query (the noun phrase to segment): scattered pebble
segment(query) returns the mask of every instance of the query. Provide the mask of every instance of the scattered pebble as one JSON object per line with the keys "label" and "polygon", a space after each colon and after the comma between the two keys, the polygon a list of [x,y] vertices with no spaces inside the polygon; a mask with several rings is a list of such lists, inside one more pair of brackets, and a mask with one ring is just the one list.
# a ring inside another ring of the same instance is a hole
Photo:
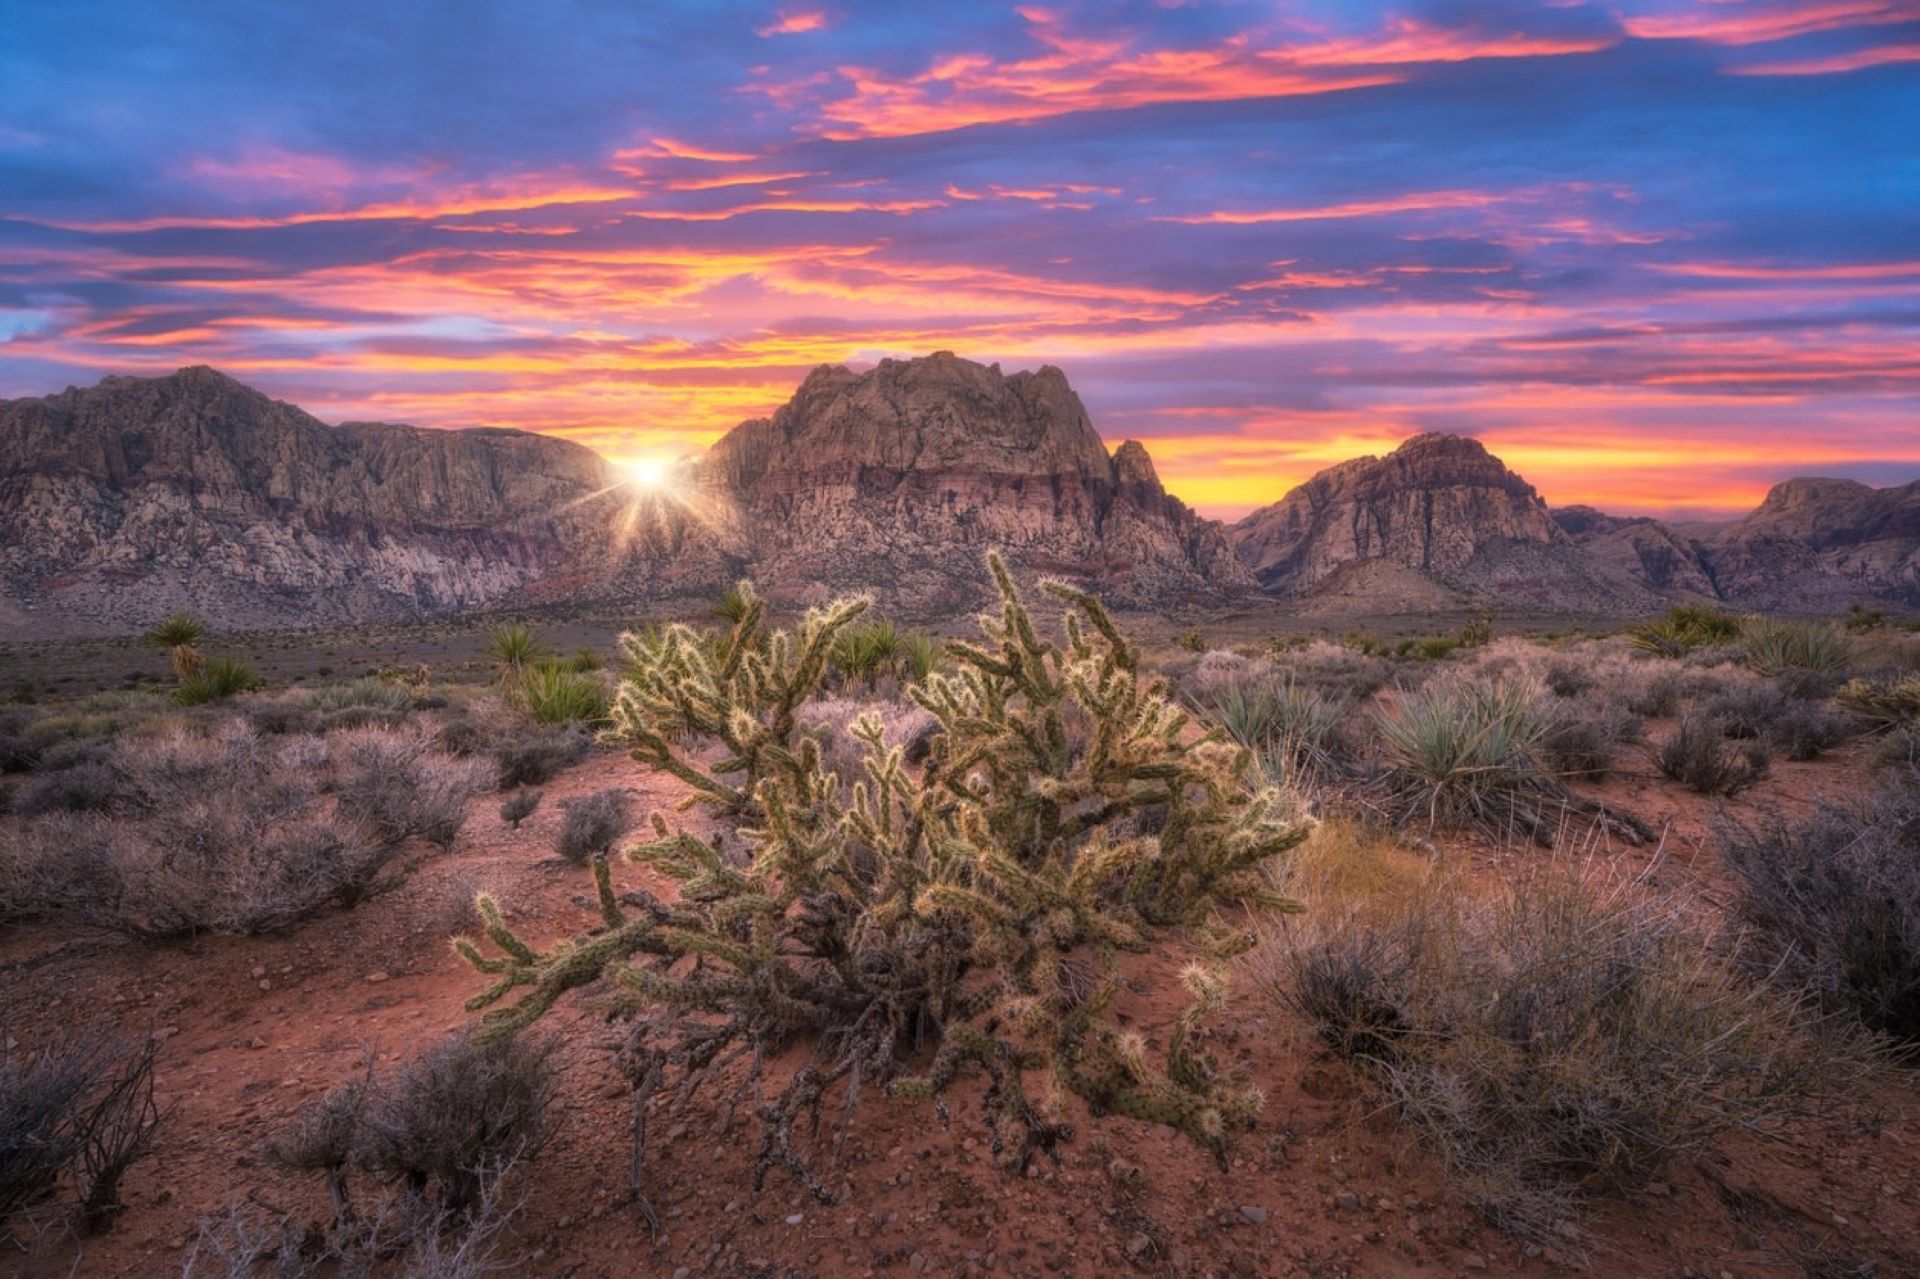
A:
{"label": "scattered pebble", "polygon": [[1240,1214],[1245,1221],[1252,1224],[1263,1224],[1269,1219],[1269,1213],[1265,1208],[1252,1205],[1242,1205],[1239,1210]]}

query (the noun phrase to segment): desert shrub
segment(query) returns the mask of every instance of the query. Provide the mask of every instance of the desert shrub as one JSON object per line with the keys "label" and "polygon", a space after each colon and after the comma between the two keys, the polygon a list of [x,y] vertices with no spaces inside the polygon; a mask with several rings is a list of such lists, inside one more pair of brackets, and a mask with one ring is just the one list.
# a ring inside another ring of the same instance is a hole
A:
{"label": "desert shrub", "polygon": [[474,762],[453,760],[439,754],[426,734],[364,729],[334,735],[328,739],[339,815],[366,828],[381,844],[394,844],[416,835],[444,848],[450,847],[465,819],[469,798],[488,788],[484,767]]}
{"label": "desert shrub", "polygon": [[1621,746],[1640,740],[1644,728],[1641,720],[1629,712],[1605,706],[1555,707],[1541,712],[1544,720],[1539,746],[1540,756],[1546,768],[1556,776],[1592,780],[1602,778],[1610,771],[1615,754]]}
{"label": "desert shrub", "polygon": [[1824,806],[1799,822],[1776,817],[1754,827],[1725,823],[1719,833],[1723,857],[1741,878],[1736,910],[1748,929],[1760,966],[1790,985],[1813,991],[1827,1006],[1846,1009],[1875,1031],[1920,1045],[1920,772],[1903,768],[1873,795],[1851,804]]}
{"label": "desert shrub", "polygon": [[[267,1152],[281,1166],[323,1177],[334,1208],[332,1234],[346,1224],[392,1210],[396,1201],[353,1192],[357,1172],[397,1187],[402,1204],[427,1206],[435,1214],[469,1215],[486,1208],[494,1188],[512,1167],[535,1156],[550,1134],[553,1092],[552,1042],[527,1038],[482,1046],[457,1036],[440,1043],[411,1063],[384,1079],[372,1070],[335,1088],[304,1107]],[[430,1233],[439,1234],[448,1222],[440,1221]],[[407,1231],[400,1243],[419,1233]]]}
{"label": "desert shrub", "polygon": [[1700,715],[1718,724],[1724,736],[1742,740],[1760,739],[1766,736],[1788,711],[1788,698],[1778,687],[1769,683],[1751,683],[1728,687],[1708,699],[1700,708]]}
{"label": "desert shrub", "polygon": [[1789,704],[1771,726],[1769,736],[1772,743],[1787,759],[1798,761],[1811,760],[1860,734],[1865,727],[1857,717],[1823,704],[1797,701]]}
{"label": "desert shrub", "polygon": [[1481,613],[1464,624],[1459,634],[1458,641],[1460,647],[1485,647],[1494,641],[1494,628],[1491,614]]}
{"label": "desert shrub", "polygon": [[525,624],[509,624],[495,627],[488,635],[487,655],[495,662],[500,678],[510,682],[516,680],[547,655],[546,645]]}
{"label": "desert shrub", "polygon": [[83,1234],[102,1228],[121,1207],[119,1188],[127,1169],[150,1152],[162,1115],[154,1097],[153,1070],[158,1047],[155,1039],[127,1040],[87,1030],[63,1044],[32,1053],[9,1048],[0,1052],[0,1232],[20,1215],[51,1200],[63,1178],[75,1184],[77,1224]]}
{"label": "desert shrub", "polygon": [[542,664],[529,668],[521,673],[517,687],[518,696],[533,719],[540,724],[557,725],[573,723],[592,724],[604,720],[607,708],[606,688],[597,675],[576,672],[562,667]]}
{"label": "desert shrub", "polygon": [[[1015,1170],[1070,1136],[1050,1095],[1078,1095],[1094,1110],[1170,1125],[1220,1157],[1230,1134],[1250,1121],[1258,1096],[1223,1071],[1196,1040],[1200,1021],[1224,999],[1223,959],[1245,941],[1210,929],[1190,933],[1200,958],[1185,974],[1192,1002],[1174,1021],[1163,1056],[1104,1015],[1117,949],[1144,950],[1171,928],[1193,929],[1223,905],[1281,907],[1261,868],[1307,836],[1274,794],[1248,785],[1248,753],[1211,733],[1197,736],[1095,599],[1058,583],[1046,589],[1066,607],[1065,641],[1041,636],[997,557],[989,560],[1002,608],[981,618],[985,642],[952,644],[955,674],[936,674],[909,694],[939,722],[925,767],[910,772],[875,716],[854,728],[869,747],[866,779],[843,800],[797,710],[819,694],[836,638],[867,606],[859,598],[808,611],[794,632],[765,630],[763,603],[743,585],[741,619],[723,636],[673,626],[653,641],[623,637],[630,673],[614,700],[614,730],[640,760],[680,778],[745,847],[743,855],[655,815],[651,836],[627,854],[679,885],[672,905],[635,889],[616,894],[609,862],[593,863],[600,918],[595,932],[541,953],[513,933],[490,898],[479,900],[490,948],[465,940],[460,949],[493,983],[472,1002],[487,1012],[481,1037],[506,1038],[532,1024],[566,992],[612,970],[629,991],[630,1035],[617,1059],[636,1091],[634,1115],[709,1083],[752,1101],[761,1136],[756,1177],[782,1167],[824,1203],[837,1199],[796,1146],[833,1091],[842,1096],[842,1133],[861,1091],[882,1086],[903,1099],[939,1100],[962,1071],[980,1071],[991,1084],[984,1105],[999,1160]],[[763,1065],[805,1042],[807,1064],[769,1088]],[[904,1047],[924,1036],[926,1074],[901,1078]],[[634,1151],[635,1192],[643,1203],[644,1142]],[[704,767],[701,741],[718,742],[725,758]],[[1067,721],[1086,722],[1084,745],[1074,746]]]}
{"label": "desert shrub", "polygon": [[583,647],[564,659],[564,668],[575,673],[590,673],[605,669],[605,659],[593,649]]}
{"label": "desert shrub", "polygon": [[1441,1158],[1453,1184],[1485,1217],[1512,1233],[1568,1248],[1571,1219],[1584,1200],[1636,1190],[1719,1131],[1796,1111],[1839,1075],[1834,1050],[1801,1033],[1790,1002],[1771,996],[1714,961],[1710,938],[1671,901],[1553,869],[1521,869],[1485,886],[1436,888],[1270,940],[1265,965],[1283,1002],[1310,1020],[1326,1043],[1350,1059],[1367,1086]]}
{"label": "desert shrub", "polygon": [[205,660],[196,674],[182,681],[174,694],[174,701],[183,706],[195,706],[221,700],[262,688],[264,683],[251,666],[235,658],[216,656]]}
{"label": "desert shrub", "polygon": [[1561,698],[1576,698],[1594,687],[1594,679],[1588,667],[1583,664],[1565,660],[1556,660],[1548,664],[1543,681],[1550,692]]}
{"label": "desert shrub", "polygon": [[124,796],[123,781],[110,764],[100,760],[89,760],[75,766],[36,775],[20,786],[14,796],[13,806],[17,812],[28,815],[62,812],[106,811]]}
{"label": "desert shrub", "polygon": [[1623,699],[1626,709],[1635,714],[1650,718],[1666,718],[1677,714],[1685,692],[1685,679],[1678,673],[1668,668],[1643,674],[1627,682]]}
{"label": "desert shrub", "polygon": [[1747,663],[1760,674],[1771,675],[1791,671],[1825,673],[1843,672],[1852,659],[1852,647],[1844,633],[1828,623],[1782,621],[1761,617],[1747,619],[1742,629],[1742,644]]}
{"label": "desert shrub", "polygon": [[1276,662],[1276,667],[1293,683],[1333,701],[1357,705],[1368,700],[1388,684],[1392,677],[1392,665],[1378,656],[1340,645],[1317,642],[1302,649],[1288,653]]}
{"label": "desert shrub", "polygon": [[1348,708],[1286,678],[1236,679],[1194,699],[1201,715],[1224,728],[1235,742],[1266,757],[1277,758],[1287,771],[1323,777],[1344,772],[1350,760],[1339,738],[1340,727]]}
{"label": "desert shrub", "polygon": [[400,712],[413,709],[413,697],[404,686],[376,677],[364,676],[351,682],[327,686],[307,692],[302,700],[306,709],[322,712],[334,712],[359,709]]}
{"label": "desert shrub", "polygon": [[509,823],[514,830],[518,830],[522,822],[537,810],[543,797],[543,791],[523,787],[512,792],[500,805],[499,814],[502,820]]}
{"label": "desert shrub", "polygon": [[563,801],[561,806],[565,815],[557,842],[557,852],[566,860],[583,866],[598,858],[604,859],[612,852],[614,844],[634,827],[629,793],[622,788],[607,788],[585,796]]}
{"label": "desert shrub", "polygon": [[1677,658],[1703,646],[1732,643],[1740,638],[1743,627],[1739,618],[1718,608],[1704,605],[1677,605],[1670,608],[1666,618],[1632,627],[1628,632],[1632,645],[1638,650],[1662,657]]}
{"label": "desert shrub", "polygon": [[491,752],[496,769],[496,788],[501,790],[545,784],[585,757],[590,749],[590,741],[580,733],[570,729],[559,728],[527,733],[495,744]]}
{"label": "desert shrub", "polygon": [[1209,646],[1205,637],[1199,630],[1190,628],[1182,630],[1175,635],[1175,643],[1182,650],[1193,653],[1204,653],[1208,651]]}
{"label": "desert shrub", "polygon": [[1765,743],[1751,740],[1738,748],[1728,742],[1722,724],[1710,718],[1695,715],[1684,718],[1676,730],[1657,749],[1654,760],[1661,775],[1703,795],[1731,795],[1766,775],[1769,760]]}
{"label": "desert shrub", "polygon": [[1920,720],[1920,673],[1899,673],[1850,681],[1840,688],[1834,699],[1843,707],[1880,728],[1892,728]]}
{"label": "desert shrub", "polygon": [[882,675],[894,673],[902,651],[903,638],[896,624],[886,619],[856,621],[841,630],[836,638],[831,655],[831,664],[844,681],[871,684]]}
{"label": "desert shrub", "polygon": [[35,717],[29,712],[12,708],[0,707],[0,774],[32,771],[37,765],[44,745],[29,732]]}
{"label": "desert shrub", "polygon": [[1563,820],[1572,814],[1598,822],[1636,843],[1646,836],[1635,820],[1611,813],[1569,792],[1543,765],[1543,749],[1550,722],[1533,709],[1534,691],[1522,682],[1449,680],[1397,696],[1372,714],[1384,768],[1373,786],[1390,812],[1401,821],[1419,823],[1429,830],[1473,824],[1501,834],[1517,832],[1545,845],[1552,843]]}

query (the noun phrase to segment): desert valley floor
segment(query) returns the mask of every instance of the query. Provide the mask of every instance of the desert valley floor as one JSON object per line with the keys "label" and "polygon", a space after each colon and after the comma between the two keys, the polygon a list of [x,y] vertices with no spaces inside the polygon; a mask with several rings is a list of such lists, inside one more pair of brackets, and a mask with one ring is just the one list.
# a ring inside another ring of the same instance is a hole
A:
{"label": "desert valley floor", "polygon": [[[1434,1275],[1587,1273],[1650,1276],[1896,1275],[1920,1273],[1920,1094],[1910,1068],[1874,1066],[1843,1103],[1719,1137],[1684,1154],[1626,1198],[1601,1197],[1545,1238],[1499,1231],[1465,1202],[1440,1162],[1273,991],[1261,948],[1238,962],[1235,995],[1205,1033],[1208,1048],[1267,1093],[1256,1127],[1231,1138],[1225,1168],[1177,1132],[1060,1101],[1076,1136],[1017,1180],[994,1164],[979,1110],[983,1081],[963,1078],[950,1095],[950,1123],[924,1106],[868,1092],[835,1159],[823,1135],[811,1147],[837,1203],[823,1205],[778,1168],[754,1192],[752,1126],[739,1115],[723,1136],[718,1099],[667,1119],[652,1139],[646,1180],[663,1229],[650,1233],[625,1185],[627,1090],[606,1049],[616,1036],[592,998],[564,1003],[540,1028],[561,1033],[552,1139],[520,1174],[497,1262],[506,1272],[564,1276],[929,1274]],[[473,1021],[462,1005],[480,986],[446,938],[473,926],[472,895],[482,888],[504,902],[512,928],[541,943],[582,929],[592,883],[554,851],[567,802],[612,787],[629,791],[637,813],[673,810],[688,788],[606,745],[560,768],[525,824],[508,826],[492,788],[471,798],[445,850],[412,840],[403,882],[349,910],[327,910],[268,935],[151,944],[29,919],[0,930],[8,1046],[55,1040],[81,1016],[158,1039],[157,1096],[166,1116],[155,1151],[128,1175],[124,1211],[106,1232],[75,1240],[50,1223],[0,1266],[23,1274],[223,1272],[221,1223],[322,1221],[326,1197],[313,1177],[277,1166],[268,1149],[300,1109],[366,1069],[389,1070]],[[1305,847],[1307,916],[1435,875],[1476,894],[1544,862],[1596,864],[1640,890],[1718,912],[1736,890],[1716,847],[1725,822],[1793,818],[1867,790],[1881,740],[1857,736],[1808,760],[1774,759],[1763,779],[1725,798],[1696,795],[1657,774],[1649,746],[1675,733],[1684,705],[1646,717],[1638,742],[1617,746],[1603,781],[1574,783],[1573,792],[1636,816],[1655,836],[1636,848],[1571,823],[1554,850],[1473,830],[1336,837],[1330,824]],[[501,692],[487,685],[486,631],[478,624],[225,639],[269,676],[273,688],[221,704],[272,749],[273,706],[292,710],[295,732],[329,686],[404,687],[374,722],[427,735],[479,708],[499,727]],[[167,714],[152,650],[103,640],[82,646],[10,646],[0,676],[17,687],[34,671],[72,670],[72,679],[22,691],[24,716]],[[1192,631],[1165,622],[1148,649],[1181,681],[1205,667],[1247,669],[1275,620],[1246,614]],[[1158,1046],[1186,1000],[1177,973],[1191,955],[1178,948],[1124,959],[1116,1019]],[[1432,661],[1399,659],[1388,678],[1410,686],[1449,677],[1444,668],[1532,669],[1549,642],[1508,637]],[[607,645],[601,619],[544,619],[540,632],[563,649]],[[616,887],[670,894],[671,885],[638,866],[615,868]],[[19,838],[32,818],[0,816],[0,837]],[[102,692],[138,670],[146,692]],[[1301,634],[1297,652],[1343,651]]]}

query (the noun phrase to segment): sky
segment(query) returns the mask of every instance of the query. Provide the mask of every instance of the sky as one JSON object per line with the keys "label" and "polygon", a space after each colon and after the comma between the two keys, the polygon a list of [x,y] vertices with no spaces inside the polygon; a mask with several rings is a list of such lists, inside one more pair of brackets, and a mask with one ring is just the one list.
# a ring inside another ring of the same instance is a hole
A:
{"label": "sky", "polygon": [[1920,477],[1920,0],[1418,0],[1412,3],[875,4],[548,0],[538,3],[9,0],[0,51],[0,396],[40,395],[102,376],[210,364],[324,418],[532,428],[639,463],[697,451],[734,423],[772,411],[812,367],[948,350],[1010,369],[1060,365],[1110,445],[1142,439],[1172,492],[1222,518],[1266,504],[1319,468],[1429,430],[1477,435],[1557,505],[1585,501],[1619,512],[1710,518],[1749,509],[1778,478],[1817,473],[1891,484]]}

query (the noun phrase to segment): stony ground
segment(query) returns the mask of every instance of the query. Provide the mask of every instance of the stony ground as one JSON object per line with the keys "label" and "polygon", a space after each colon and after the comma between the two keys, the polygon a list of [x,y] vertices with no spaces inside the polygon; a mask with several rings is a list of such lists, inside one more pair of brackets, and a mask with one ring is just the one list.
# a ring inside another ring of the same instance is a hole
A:
{"label": "stony ground", "polygon": [[[655,1237],[641,1221],[625,1187],[627,1102],[602,1047],[611,1036],[586,999],[567,1004],[548,1021],[565,1034],[557,1135],[525,1177],[510,1272],[534,1275],[1439,1275],[1568,1273],[1568,1258],[1506,1238],[1456,1203],[1434,1163],[1361,1099],[1343,1066],[1317,1047],[1294,1017],[1251,990],[1231,1004],[1210,1047],[1265,1086],[1269,1100],[1258,1131],[1238,1137],[1227,1169],[1166,1129],[1075,1112],[1077,1134],[1061,1161],[1015,1181],[990,1162],[973,1089],[959,1088],[947,1130],[929,1110],[868,1094],[828,1180],[841,1200],[822,1206],[779,1172],[753,1192],[751,1126],[720,1127],[715,1105],[655,1125],[648,1187],[666,1227]],[[109,1234],[83,1242],[48,1236],[31,1255],[0,1256],[0,1271],[30,1275],[175,1273],[205,1218],[239,1202],[271,1214],[322,1214],[318,1189],[268,1164],[262,1147],[301,1105],[375,1061],[387,1065],[470,1023],[461,1005],[480,983],[445,944],[482,886],[509,905],[513,926],[542,939],[576,931],[586,876],[553,856],[561,799],[614,785],[634,788],[641,808],[670,807],[678,785],[605,752],[565,772],[520,831],[509,830],[482,796],[450,852],[428,854],[401,890],[268,939],[213,939],[160,949],[31,927],[0,935],[0,1034],[29,1043],[87,1021],[164,1036],[158,1083],[170,1116],[157,1154],[129,1178],[127,1211]],[[1920,1275],[1920,1090],[1911,1074],[1889,1078],[1845,1118],[1803,1120],[1786,1134],[1740,1136],[1680,1165],[1644,1197],[1599,1210],[1591,1273],[1630,1276]],[[1662,850],[1621,853],[1663,887],[1713,896],[1724,888],[1706,833],[1715,805],[1654,783],[1650,769],[1631,766],[1606,792],[1667,832]],[[1785,763],[1733,805],[1737,814],[1800,806],[1849,789],[1861,766],[1845,752],[1808,764]],[[1131,965],[1122,1016],[1161,1041],[1182,1003],[1176,953]],[[1460,843],[1422,850],[1490,876],[1534,852]]]}

